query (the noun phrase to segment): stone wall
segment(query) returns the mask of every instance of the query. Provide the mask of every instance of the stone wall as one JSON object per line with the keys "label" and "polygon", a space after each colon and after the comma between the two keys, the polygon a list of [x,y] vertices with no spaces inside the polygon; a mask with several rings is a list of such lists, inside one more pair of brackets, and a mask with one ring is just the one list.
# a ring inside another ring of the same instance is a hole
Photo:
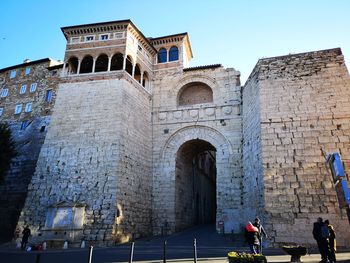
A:
{"label": "stone wall", "polygon": [[315,243],[312,237],[313,222],[319,217],[330,220],[337,233],[337,246],[349,246],[349,223],[344,209],[340,209],[331,175],[325,163],[325,153],[337,152],[341,154],[346,172],[349,172],[350,128],[350,79],[340,49],[333,49],[259,60],[254,71],[257,75],[256,79],[250,78],[247,83],[260,91],[260,121],[263,169],[264,173],[265,208],[268,221],[268,229],[275,243]]}
{"label": "stone wall", "polygon": [[[86,81],[89,76],[71,77],[63,79],[59,87],[56,104],[46,139],[40,153],[35,174],[29,187],[28,195],[18,225],[29,224],[33,231],[34,237],[38,239],[54,239],[53,233],[61,232],[56,238],[67,239],[73,242],[83,238],[101,243],[110,244],[116,241],[126,241],[133,235],[147,234],[149,230],[150,212],[149,208],[150,192],[150,173],[147,169],[150,153],[150,126],[149,94],[125,72],[112,73],[113,78],[109,79]],[[78,228],[73,227],[74,222],[64,228],[59,229],[47,226],[48,211],[50,207],[55,207],[64,205],[68,207],[85,206],[83,224]]]}
{"label": "stone wall", "polygon": [[[207,69],[193,70],[169,69],[165,71],[157,71],[153,86],[153,183],[154,187],[153,194],[153,226],[154,234],[160,234],[166,226],[170,232],[174,232],[176,227],[175,216],[176,199],[175,201],[176,181],[175,172],[177,152],[184,143],[197,139],[207,142],[216,149],[216,165],[217,169],[216,192],[217,208],[216,221],[225,221],[225,228],[226,232],[239,231],[239,224],[243,223],[238,220],[241,211],[241,191],[240,187],[242,183],[241,158],[242,122],[240,113],[241,109],[241,97],[239,81],[239,72],[232,69],[225,69],[221,67],[216,67]],[[204,83],[213,90],[213,102],[182,106],[178,106],[178,95],[182,87],[191,83]]]}
{"label": "stone wall", "polygon": [[263,223],[265,220],[264,215],[262,210],[264,206],[263,176],[261,134],[261,119],[260,114],[261,110],[260,97],[260,91],[258,87],[258,76],[255,70],[253,71],[249,80],[244,87],[242,91],[243,109],[243,179],[241,187],[242,187],[242,204],[244,208],[244,212],[243,216],[246,222],[253,221],[256,216],[261,217]]}
{"label": "stone wall", "polygon": [[[11,69],[0,72],[1,88],[8,88],[8,96],[4,98],[0,98],[0,108],[3,108],[3,113],[0,117],[0,122],[7,122],[10,126],[18,155],[13,159],[10,169],[4,180],[0,185],[0,212],[1,216],[0,225],[0,237],[4,240],[10,240],[13,236],[20,212],[22,209],[27,193],[27,189],[35,169],[36,162],[47,131],[47,127],[50,121],[51,115],[51,111],[55,101],[57,84],[58,80],[57,75],[60,68],[53,70],[49,70],[50,59],[44,59],[36,63],[24,64],[14,68],[16,71],[16,78],[9,78]],[[49,102],[45,100],[46,93],[48,89],[52,90],[52,100]],[[22,110],[20,114],[15,114],[15,108],[17,104],[22,104]],[[32,103],[31,110],[26,113],[25,108],[27,103]],[[25,92],[20,95],[20,90],[23,85],[27,85]],[[37,85],[35,91],[30,91],[32,83]],[[25,74],[26,68],[30,68],[30,72]]]}
{"label": "stone wall", "polygon": [[151,103],[150,96],[134,79],[131,83],[127,82],[123,90],[120,107],[121,112],[120,133],[120,148],[119,155],[120,161],[118,167],[117,205],[120,210],[121,214],[117,221],[118,226],[116,228],[117,237],[123,241],[128,241],[132,238],[137,238],[151,235],[151,215],[152,175],[151,166],[152,162],[151,145]]}

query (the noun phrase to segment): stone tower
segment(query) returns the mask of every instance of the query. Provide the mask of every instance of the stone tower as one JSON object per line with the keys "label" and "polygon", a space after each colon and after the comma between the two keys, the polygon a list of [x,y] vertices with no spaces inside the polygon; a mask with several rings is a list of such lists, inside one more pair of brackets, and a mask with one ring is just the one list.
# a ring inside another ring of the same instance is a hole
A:
{"label": "stone tower", "polygon": [[337,246],[350,246],[349,218],[345,207],[340,208],[334,183],[325,159],[325,154],[336,152],[341,154],[345,170],[349,173],[350,157],[350,108],[349,104],[350,94],[350,79],[341,50],[337,48],[331,49],[263,59],[258,61],[243,89],[243,133],[244,140],[243,151],[245,196],[256,206],[257,214],[263,215],[275,243],[311,244],[315,242],[312,235],[313,224],[319,216],[330,221],[337,231]]}
{"label": "stone tower", "polygon": [[46,240],[66,240],[75,241],[83,239],[101,241],[108,243],[127,240],[131,237],[150,235],[152,178],[151,165],[152,156],[151,125],[151,96],[150,81],[153,77],[152,69],[156,50],[130,20],[61,28],[68,42],[67,43],[61,80],[58,89],[57,98],[48,133],[38,159],[36,171],[30,184],[25,206],[20,219],[20,223],[31,225],[35,234]]}

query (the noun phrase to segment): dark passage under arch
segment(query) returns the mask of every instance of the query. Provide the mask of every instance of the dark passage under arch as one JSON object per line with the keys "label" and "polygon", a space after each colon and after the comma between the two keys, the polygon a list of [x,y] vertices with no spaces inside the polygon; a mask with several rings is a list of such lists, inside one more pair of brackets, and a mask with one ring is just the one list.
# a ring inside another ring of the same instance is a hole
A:
{"label": "dark passage under arch", "polygon": [[175,232],[198,224],[203,224],[214,223],[216,218],[216,148],[206,141],[198,139],[185,142],[179,149],[176,156],[175,179]]}

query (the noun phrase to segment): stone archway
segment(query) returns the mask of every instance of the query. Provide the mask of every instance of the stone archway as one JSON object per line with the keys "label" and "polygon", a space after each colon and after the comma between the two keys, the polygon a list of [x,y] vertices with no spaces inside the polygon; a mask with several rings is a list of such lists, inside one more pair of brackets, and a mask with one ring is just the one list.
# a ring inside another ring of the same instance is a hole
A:
{"label": "stone archway", "polygon": [[199,140],[206,145],[205,149],[216,150],[216,194],[216,221],[220,220],[225,207],[225,192],[220,190],[225,188],[231,173],[230,168],[232,165],[232,156],[233,150],[230,142],[222,133],[212,128],[204,126],[193,125],[178,130],[169,137],[162,148],[160,154],[159,159],[155,160],[154,173],[153,226],[155,235],[167,233],[172,233],[177,230],[176,215],[176,185],[176,162],[180,148],[188,143]]}

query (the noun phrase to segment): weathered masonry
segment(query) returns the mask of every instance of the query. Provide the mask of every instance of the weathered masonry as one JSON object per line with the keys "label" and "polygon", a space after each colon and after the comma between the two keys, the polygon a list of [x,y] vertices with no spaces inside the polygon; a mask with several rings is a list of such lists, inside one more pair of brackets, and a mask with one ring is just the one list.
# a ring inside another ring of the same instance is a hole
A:
{"label": "weathered masonry", "polygon": [[16,142],[18,155],[12,162],[10,170],[4,179],[0,184],[0,212],[1,216],[0,223],[0,240],[11,239],[26,197],[29,183],[34,172],[39,153],[44,141],[56,96],[56,92],[59,72],[62,64],[52,59],[48,58],[34,61],[25,60],[23,64],[1,69],[0,70],[0,121],[8,123],[11,128],[13,136]]}
{"label": "weathered masonry", "polygon": [[218,64],[196,67],[188,67],[193,55],[188,34],[184,33],[148,39],[130,20],[62,27],[67,43],[63,64],[60,69],[55,103],[46,136],[37,159],[36,168],[29,185],[26,201],[18,222],[19,227],[30,225],[36,240],[57,242],[65,240],[78,244],[82,239],[94,241],[99,244],[113,244],[144,236],[170,234],[198,224],[212,223],[223,228],[226,233],[241,232],[245,223],[257,216],[261,217],[272,239],[271,245],[282,243],[312,243],[312,224],[319,216],[329,219],[338,231],[338,246],[350,246],[349,226],[345,209],[340,209],[333,182],[325,164],[324,153],[340,152],[344,162],[345,170],[349,172],[350,130],[349,108],[350,92],[350,80],[340,48],[259,60],[245,85],[241,87],[239,71]]}
{"label": "weathered masonry", "polygon": [[345,209],[340,209],[330,173],[325,162],[325,153],[337,152],[341,153],[346,172],[350,172],[350,80],[340,48],[259,60],[243,89],[243,126],[244,140],[243,151],[244,173],[246,198],[258,206],[253,208],[263,215],[276,242],[313,243],[312,231],[313,223],[317,217],[329,219],[337,230],[337,241],[339,246],[350,245],[349,221]]}

